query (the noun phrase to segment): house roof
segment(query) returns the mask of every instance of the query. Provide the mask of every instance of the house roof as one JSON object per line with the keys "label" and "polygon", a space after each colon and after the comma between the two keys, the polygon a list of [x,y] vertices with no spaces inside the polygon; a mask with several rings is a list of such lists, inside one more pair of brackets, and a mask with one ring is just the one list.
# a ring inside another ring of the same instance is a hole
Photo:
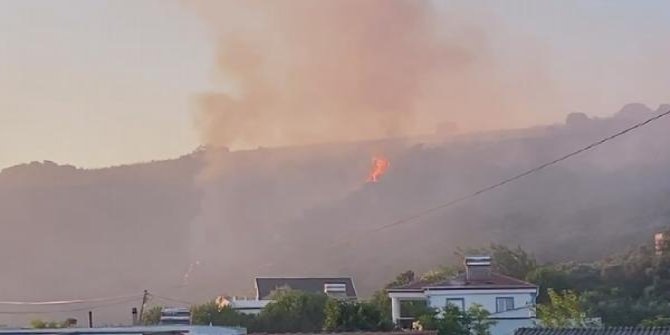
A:
{"label": "house roof", "polygon": [[408,291],[440,290],[473,289],[537,289],[537,286],[525,281],[496,273],[491,273],[490,279],[482,280],[467,280],[464,272],[446,280],[437,282],[416,281],[406,285],[388,289],[392,292],[395,291],[399,292]]}
{"label": "house roof", "polygon": [[515,331],[515,335],[670,335],[670,327],[612,327],[608,328],[520,328]]}
{"label": "house roof", "polygon": [[283,287],[288,287],[295,290],[314,293],[324,293],[324,284],[344,284],[346,288],[346,296],[352,298],[356,298],[357,296],[356,290],[353,281],[351,277],[257,277],[256,281],[257,299],[268,299],[272,292]]}

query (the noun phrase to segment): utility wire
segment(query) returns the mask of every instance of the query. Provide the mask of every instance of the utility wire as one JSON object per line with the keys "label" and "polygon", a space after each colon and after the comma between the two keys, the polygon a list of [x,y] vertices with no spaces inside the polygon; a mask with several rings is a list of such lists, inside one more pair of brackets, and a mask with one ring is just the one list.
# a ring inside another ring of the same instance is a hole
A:
{"label": "utility wire", "polygon": [[[366,234],[378,232],[409,223],[424,216],[442,209],[450,207],[488,192],[538,172],[558,163],[593,149],[603,144],[637,129],[645,126],[666,116],[670,115],[670,110],[662,113],[645,120],[598,141],[592,143],[582,148],[545,163],[521,173],[491,185],[480,189],[474,192],[454,199],[448,202],[429,208],[393,222],[363,231],[359,238]],[[338,242],[333,245],[348,244],[357,238]]]}
{"label": "utility wire", "polygon": [[160,300],[182,304],[191,306],[196,304],[192,303],[194,302],[190,302],[182,300],[166,297],[153,294],[150,294],[151,297]]}
{"label": "utility wire", "polygon": [[[103,298],[80,300],[70,300],[66,302],[76,301],[78,303],[88,303],[95,302],[112,301],[106,304],[100,304],[92,306],[80,307],[69,309],[64,309],[44,311],[0,311],[0,315],[19,315],[42,314],[47,314],[64,313],[81,311],[92,310],[125,304],[136,301],[144,295],[140,294],[131,296]],[[195,305],[194,303],[167,297],[157,295],[147,292],[147,298],[151,298],[188,305]],[[46,302],[36,302],[41,304],[36,306],[51,306],[55,305],[53,301],[48,301]],[[35,306],[35,302],[30,302],[28,306]],[[124,298],[126,299],[119,300],[119,299]],[[43,304],[48,303],[50,304]]]}
{"label": "utility wire", "polygon": [[14,305],[37,306],[62,305],[74,304],[87,303],[104,302],[117,300],[122,299],[127,299],[131,298],[135,299],[141,297],[141,294],[136,294],[130,295],[97,298],[85,299],[63,300],[49,301],[0,301],[0,305]]}
{"label": "utility wire", "polygon": [[133,297],[132,299],[128,299],[114,302],[105,304],[101,304],[93,306],[80,307],[71,309],[63,309],[47,311],[0,311],[0,315],[21,315],[40,314],[44,314],[65,313],[83,311],[92,310],[125,304],[136,301],[138,297]]}
{"label": "utility wire", "polygon": [[[670,115],[670,110],[662,113],[645,120],[598,141],[592,143],[582,148],[540,165],[536,167],[496,183],[450,201],[424,210],[390,223],[367,230],[362,234],[378,232],[411,222],[433,212],[450,207],[496,189],[503,186],[545,169],[556,164],[593,149],[603,144],[637,129],[645,126],[666,116]],[[30,305],[35,306],[76,304],[81,303],[102,302],[127,298],[137,298],[143,295],[133,295],[127,296],[87,299],[83,299],[56,301],[40,301],[36,302],[14,301],[0,301],[0,305]],[[186,304],[190,304],[189,302],[153,295],[154,297],[165,300]],[[41,312],[0,312],[0,314],[13,314],[20,313],[25,314]],[[113,303],[125,303],[126,301]],[[350,241],[344,241],[345,244]]]}

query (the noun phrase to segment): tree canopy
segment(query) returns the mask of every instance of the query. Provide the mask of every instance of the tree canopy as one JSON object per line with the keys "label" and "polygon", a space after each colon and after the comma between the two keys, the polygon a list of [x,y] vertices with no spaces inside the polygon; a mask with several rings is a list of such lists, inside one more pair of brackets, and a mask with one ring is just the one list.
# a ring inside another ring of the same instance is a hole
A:
{"label": "tree canopy", "polygon": [[372,303],[341,300],[330,299],[325,306],[325,315],[324,330],[331,332],[354,331],[384,331],[392,329],[391,319],[385,317],[379,307]]}
{"label": "tree canopy", "polygon": [[537,306],[537,313],[540,323],[544,327],[555,328],[586,327],[587,323],[586,315],[578,296],[575,292],[567,290],[559,293],[552,289],[548,289],[548,293],[550,301],[548,304],[542,304]]}
{"label": "tree canopy", "polygon": [[[645,245],[596,262],[540,263],[530,254],[519,247],[511,248],[494,244],[484,248],[474,249],[467,252],[492,255],[495,271],[537,284],[540,288],[537,310],[541,325],[559,327],[588,325],[592,318],[601,318],[604,324],[610,326],[670,326],[670,254],[656,255],[652,247]],[[391,326],[391,303],[387,293],[388,288],[409,284],[415,280],[428,281],[444,280],[458,271],[452,264],[445,264],[418,276],[411,270],[402,272],[373,295],[370,300],[358,302],[332,299],[321,293],[307,293],[284,288],[272,293],[273,302],[266,306],[259,315],[243,315],[229,308],[221,308],[213,302],[191,307],[194,324],[246,327],[250,332],[271,332],[368,331],[388,330]],[[492,324],[488,312],[478,305],[464,311],[449,307],[441,311],[429,309],[423,301],[406,301],[401,304],[401,315],[415,317],[424,329],[437,329],[441,334],[458,335],[487,335]],[[160,307],[154,307],[145,311],[144,324],[157,324],[160,316]],[[37,320],[32,327],[60,326],[58,323],[50,323]]]}
{"label": "tree canopy", "polygon": [[432,313],[422,315],[418,319],[418,323],[422,330],[437,330],[439,335],[490,335],[490,328],[497,322],[490,319],[490,313],[480,305],[476,304],[463,311],[458,306],[448,305],[442,310],[433,310]]}

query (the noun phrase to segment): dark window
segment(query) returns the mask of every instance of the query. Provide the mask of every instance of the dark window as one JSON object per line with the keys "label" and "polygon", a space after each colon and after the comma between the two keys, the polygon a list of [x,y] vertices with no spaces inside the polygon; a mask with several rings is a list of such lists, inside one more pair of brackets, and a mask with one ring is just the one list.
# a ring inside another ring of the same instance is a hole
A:
{"label": "dark window", "polygon": [[458,307],[461,311],[465,310],[464,301],[464,299],[462,298],[447,298],[446,301],[446,306],[452,305]]}
{"label": "dark window", "polygon": [[514,310],[514,298],[512,297],[497,297],[496,300],[496,312],[499,313],[505,312],[507,311]]}

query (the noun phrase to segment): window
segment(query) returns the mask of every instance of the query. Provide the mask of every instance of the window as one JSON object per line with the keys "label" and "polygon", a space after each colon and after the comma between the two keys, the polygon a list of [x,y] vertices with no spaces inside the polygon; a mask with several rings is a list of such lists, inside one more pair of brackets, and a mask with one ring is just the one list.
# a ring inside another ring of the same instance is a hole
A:
{"label": "window", "polygon": [[464,301],[464,299],[462,298],[447,298],[446,301],[446,306],[452,305],[458,307],[461,311],[465,310]]}
{"label": "window", "polygon": [[507,311],[514,310],[514,298],[512,297],[497,297],[496,300],[496,312],[499,313]]}

